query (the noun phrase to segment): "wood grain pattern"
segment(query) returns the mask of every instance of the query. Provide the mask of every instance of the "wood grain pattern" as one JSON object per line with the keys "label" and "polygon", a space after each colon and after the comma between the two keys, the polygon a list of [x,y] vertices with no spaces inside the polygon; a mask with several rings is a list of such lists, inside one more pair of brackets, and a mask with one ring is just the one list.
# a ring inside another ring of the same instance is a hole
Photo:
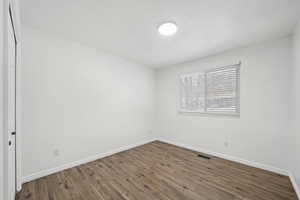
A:
{"label": "wood grain pattern", "polygon": [[158,141],[151,143],[138,147],[92,162],[41,178],[37,180],[24,184],[21,192],[17,194],[16,200],[157,200],[270,200],[297,200],[296,194],[288,177],[219,158],[211,156],[210,160],[198,157],[199,153]]}

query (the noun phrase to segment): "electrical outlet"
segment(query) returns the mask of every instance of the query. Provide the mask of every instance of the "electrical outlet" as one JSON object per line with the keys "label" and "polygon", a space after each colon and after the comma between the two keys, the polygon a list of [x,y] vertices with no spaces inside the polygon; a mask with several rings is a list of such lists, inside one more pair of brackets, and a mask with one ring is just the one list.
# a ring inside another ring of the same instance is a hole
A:
{"label": "electrical outlet", "polygon": [[227,149],[229,147],[229,143],[228,142],[224,142],[224,145]]}
{"label": "electrical outlet", "polygon": [[56,157],[60,155],[60,151],[57,149],[56,148],[53,152],[53,155]]}

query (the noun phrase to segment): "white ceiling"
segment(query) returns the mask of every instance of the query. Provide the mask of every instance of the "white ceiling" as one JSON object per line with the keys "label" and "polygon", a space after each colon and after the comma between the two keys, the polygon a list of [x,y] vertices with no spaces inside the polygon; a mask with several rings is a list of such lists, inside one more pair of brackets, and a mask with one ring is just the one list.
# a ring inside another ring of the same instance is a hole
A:
{"label": "white ceiling", "polygon": [[[154,67],[160,67],[182,62],[206,56],[234,48],[265,40],[281,37],[291,34],[293,28],[300,16],[300,0],[21,0],[22,23],[29,26],[57,34],[67,39],[75,40],[82,43],[143,64]],[[158,35],[156,26],[165,21],[175,21],[179,27],[179,31],[175,36],[168,38]]]}

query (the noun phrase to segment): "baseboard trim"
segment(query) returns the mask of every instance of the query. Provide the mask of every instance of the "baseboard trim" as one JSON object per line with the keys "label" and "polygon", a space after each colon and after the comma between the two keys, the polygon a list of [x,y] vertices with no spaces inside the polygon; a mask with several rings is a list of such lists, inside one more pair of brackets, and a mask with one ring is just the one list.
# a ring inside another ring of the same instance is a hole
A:
{"label": "baseboard trim", "polygon": [[201,152],[207,154],[214,156],[231,161],[247,165],[253,167],[269,171],[279,174],[287,176],[289,176],[289,172],[286,170],[275,167],[269,165],[263,164],[257,162],[251,161],[233,156],[227,155],[222,153],[216,152],[202,148],[177,142],[162,138],[159,138],[158,140],[163,142],[171,144],[188,149],[195,151]]}
{"label": "baseboard trim", "polygon": [[293,174],[290,172],[289,173],[289,177],[291,181],[295,191],[298,197],[299,200],[300,198],[300,189]]}
{"label": "baseboard trim", "polygon": [[128,145],[106,152],[91,156],[87,158],[69,163],[54,168],[43,170],[25,177],[23,177],[22,182],[24,183],[32,181],[61,171],[74,167],[90,162],[124,151],[136,147],[152,142],[156,140],[171,144],[191,150],[200,152],[232,161],[236,162],[250,166],[262,169],[283,175],[288,176],[290,179],[298,197],[300,200],[300,189],[297,184],[295,178],[292,173],[286,170],[263,164],[256,162],[251,161],[228,155],[221,153],[216,152],[202,148],[177,142],[162,138],[156,138],[152,139],[149,139],[136,143]]}
{"label": "baseboard trim", "polygon": [[22,182],[24,183],[32,181],[58,172],[74,167],[90,162],[109,156],[114,154],[122,152],[135,147],[143,145],[154,141],[156,139],[146,139],[148,140],[143,140],[143,141],[128,145],[106,152],[91,156],[87,158],[69,163],[54,168],[43,170],[39,172],[23,177]]}
{"label": "baseboard trim", "polygon": [[251,161],[228,155],[221,153],[216,152],[202,148],[177,142],[162,138],[158,138],[157,140],[167,143],[171,144],[188,149],[195,151],[200,152],[214,156],[231,161],[247,165],[253,167],[273,172],[279,174],[284,175],[289,177],[292,184],[297,195],[298,199],[300,199],[300,188],[297,183],[295,178],[291,172],[287,170],[282,169],[268,165],[259,163],[257,162]]}

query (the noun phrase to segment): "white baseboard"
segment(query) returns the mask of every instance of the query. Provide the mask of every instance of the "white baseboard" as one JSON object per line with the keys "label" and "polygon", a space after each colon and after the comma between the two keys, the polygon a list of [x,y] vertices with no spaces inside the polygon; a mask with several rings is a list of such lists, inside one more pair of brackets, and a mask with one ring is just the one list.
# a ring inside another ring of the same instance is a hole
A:
{"label": "white baseboard", "polygon": [[222,153],[216,152],[202,148],[189,145],[180,143],[166,139],[162,138],[160,138],[157,140],[171,144],[188,149],[195,151],[201,152],[207,154],[221,158],[239,163],[247,165],[253,167],[262,169],[273,172],[279,174],[287,176],[289,176],[289,172],[286,170],[275,167],[269,165],[263,164],[256,162],[247,160],[233,156],[227,155]]}
{"label": "white baseboard", "polygon": [[156,140],[171,144],[188,149],[199,152],[214,156],[228,160],[236,162],[250,166],[269,171],[279,174],[284,175],[289,177],[296,193],[298,198],[299,200],[300,198],[300,188],[297,183],[295,178],[291,172],[287,170],[282,169],[268,165],[259,163],[258,162],[250,161],[232,156],[212,151],[206,149],[193,146],[180,143],[161,138],[160,138]]}
{"label": "white baseboard", "polygon": [[113,150],[95,155],[91,156],[87,158],[69,163],[54,168],[43,170],[39,172],[35,173],[25,177],[23,177],[23,183],[29,182],[36,179],[47,176],[51,174],[55,173],[74,167],[90,162],[109,156],[126,150],[154,141],[156,139],[149,139],[137,143],[124,146]]}
{"label": "white baseboard", "polygon": [[295,178],[291,172],[289,172],[289,176],[295,191],[298,197],[299,200],[300,198],[300,189],[297,183]]}
{"label": "white baseboard", "polygon": [[161,138],[160,138],[156,140],[171,144],[188,149],[199,152],[214,156],[228,160],[236,162],[250,166],[269,171],[279,174],[284,175],[289,177],[296,193],[299,200],[300,200],[300,188],[297,183],[295,178],[291,172],[287,170],[283,169],[282,169],[268,165],[259,163],[258,162],[250,161],[232,156],[212,151],[206,149],[193,146],[180,143]]}
{"label": "white baseboard", "polygon": [[191,150],[200,152],[232,161],[236,162],[250,166],[266,170],[283,175],[289,176],[299,199],[300,199],[300,191],[295,179],[291,172],[283,169],[277,168],[272,166],[250,161],[236,157],[212,151],[202,148],[189,145],[176,142],[161,138],[154,138],[152,139],[145,140],[137,143],[124,146],[104,153],[102,153],[80,160],[57,167],[49,169],[43,170],[25,177],[23,177],[23,183],[25,183],[42,177],[68,169],[74,167],[93,161],[112,155],[132,148],[157,140],[171,144]]}

